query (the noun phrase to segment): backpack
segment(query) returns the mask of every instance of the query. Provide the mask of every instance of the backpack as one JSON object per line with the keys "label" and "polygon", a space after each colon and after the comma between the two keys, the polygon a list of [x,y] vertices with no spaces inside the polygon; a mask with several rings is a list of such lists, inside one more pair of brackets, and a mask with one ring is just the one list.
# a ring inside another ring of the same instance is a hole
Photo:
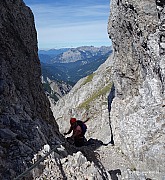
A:
{"label": "backpack", "polygon": [[77,124],[81,127],[83,135],[85,135],[87,128],[86,124],[82,121],[81,120],[77,120]]}

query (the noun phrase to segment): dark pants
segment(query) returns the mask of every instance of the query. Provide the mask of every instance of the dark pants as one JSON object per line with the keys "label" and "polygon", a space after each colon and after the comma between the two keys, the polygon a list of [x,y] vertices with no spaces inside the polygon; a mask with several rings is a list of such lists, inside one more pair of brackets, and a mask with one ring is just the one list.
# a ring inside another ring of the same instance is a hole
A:
{"label": "dark pants", "polygon": [[74,143],[76,147],[79,147],[84,146],[85,140],[85,138],[84,137],[80,137],[76,138],[76,136],[74,139]]}

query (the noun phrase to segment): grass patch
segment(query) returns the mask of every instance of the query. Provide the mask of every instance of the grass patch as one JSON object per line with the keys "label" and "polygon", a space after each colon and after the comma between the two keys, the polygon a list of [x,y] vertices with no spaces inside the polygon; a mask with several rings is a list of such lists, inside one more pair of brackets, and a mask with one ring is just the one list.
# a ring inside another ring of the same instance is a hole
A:
{"label": "grass patch", "polygon": [[94,73],[91,74],[87,76],[87,77],[82,84],[82,86],[89,82],[91,82],[94,76]]}
{"label": "grass patch", "polygon": [[85,101],[78,106],[80,108],[82,108],[89,109],[90,105],[89,106],[90,102],[91,102],[99,97],[99,96],[104,95],[109,91],[110,91],[111,87],[112,87],[112,83],[109,83],[109,84],[97,92],[96,92],[90,97]]}

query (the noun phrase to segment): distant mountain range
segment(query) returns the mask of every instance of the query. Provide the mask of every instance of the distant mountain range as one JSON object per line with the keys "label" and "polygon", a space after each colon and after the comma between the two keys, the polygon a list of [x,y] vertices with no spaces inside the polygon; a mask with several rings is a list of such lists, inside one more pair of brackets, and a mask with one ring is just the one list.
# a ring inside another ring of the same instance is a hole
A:
{"label": "distant mountain range", "polygon": [[88,75],[94,72],[109,56],[112,52],[112,50],[110,46],[109,47],[105,46],[100,47],[88,46],[81,46],[83,47],[73,48],[53,49],[47,51],[43,50],[39,50],[39,56],[41,63],[43,77],[44,79],[48,78],[52,80],[59,80],[67,82],[72,85],[74,85],[79,79]]}
{"label": "distant mountain range", "polygon": [[57,49],[43,50],[39,50],[39,55],[40,61],[44,63],[49,63],[47,64],[52,63],[52,59],[56,57],[57,55],[61,54],[70,49],[71,48],[60,48],[62,49]]}

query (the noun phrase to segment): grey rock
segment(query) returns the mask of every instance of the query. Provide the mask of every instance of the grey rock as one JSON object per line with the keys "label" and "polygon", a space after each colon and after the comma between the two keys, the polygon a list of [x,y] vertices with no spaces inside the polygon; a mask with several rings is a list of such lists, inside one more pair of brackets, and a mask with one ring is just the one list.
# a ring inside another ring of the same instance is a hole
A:
{"label": "grey rock", "polygon": [[1,95],[4,91],[4,80],[2,79],[0,79],[0,93]]}
{"label": "grey rock", "polygon": [[156,1],[157,4],[161,3],[161,6],[157,7],[154,1],[119,1],[118,2],[111,0],[111,12],[108,31],[112,40],[114,51],[114,63],[112,71],[116,92],[116,96],[112,103],[111,117],[112,123],[112,129],[115,129],[114,136],[116,145],[120,147],[123,152],[134,165],[137,170],[144,172],[148,172],[148,175],[153,178],[159,179],[163,178],[162,174],[165,174],[163,169],[165,158],[164,153],[164,141],[165,137],[163,132],[164,130],[163,123],[165,119],[165,115],[164,110],[161,105],[165,95],[165,90],[164,86],[165,82],[165,63],[163,53],[164,55],[164,44],[161,40],[165,33],[164,28],[164,21],[165,17],[163,12],[165,7],[164,1]]}
{"label": "grey rock", "polygon": [[12,140],[16,138],[17,134],[13,133],[10,129],[0,129],[0,138],[8,140]]}
{"label": "grey rock", "polygon": [[[34,23],[34,18],[32,12],[29,7],[25,6],[24,2],[20,0],[15,1],[11,0],[5,0],[0,3],[1,14],[0,19],[0,72],[0,133],[1,139],[0,144],[3,148],[2,155],[3,159],[0,160],[0,179],[13,179],[20,174],[31,165],[31,160],[36,152],[46,144],[50,144],[55,138],[61,141],[62,137],[59,132],[57,123],[55,121],[52,114],[49,101],[44,92],[41,81],[41,70],[37,52],[38,51],[37,44],[37,36]],[[41,133],[40,134],[36,128],[36,124],[39,128]],[[30,173],[28,177],[31,177]]]}
{"label": "grey rock", "polygon": [[67,157],[68,154],[65,148],[61,145],[59,145],[61,146],[57,148],[58,153],[63,157]]}

